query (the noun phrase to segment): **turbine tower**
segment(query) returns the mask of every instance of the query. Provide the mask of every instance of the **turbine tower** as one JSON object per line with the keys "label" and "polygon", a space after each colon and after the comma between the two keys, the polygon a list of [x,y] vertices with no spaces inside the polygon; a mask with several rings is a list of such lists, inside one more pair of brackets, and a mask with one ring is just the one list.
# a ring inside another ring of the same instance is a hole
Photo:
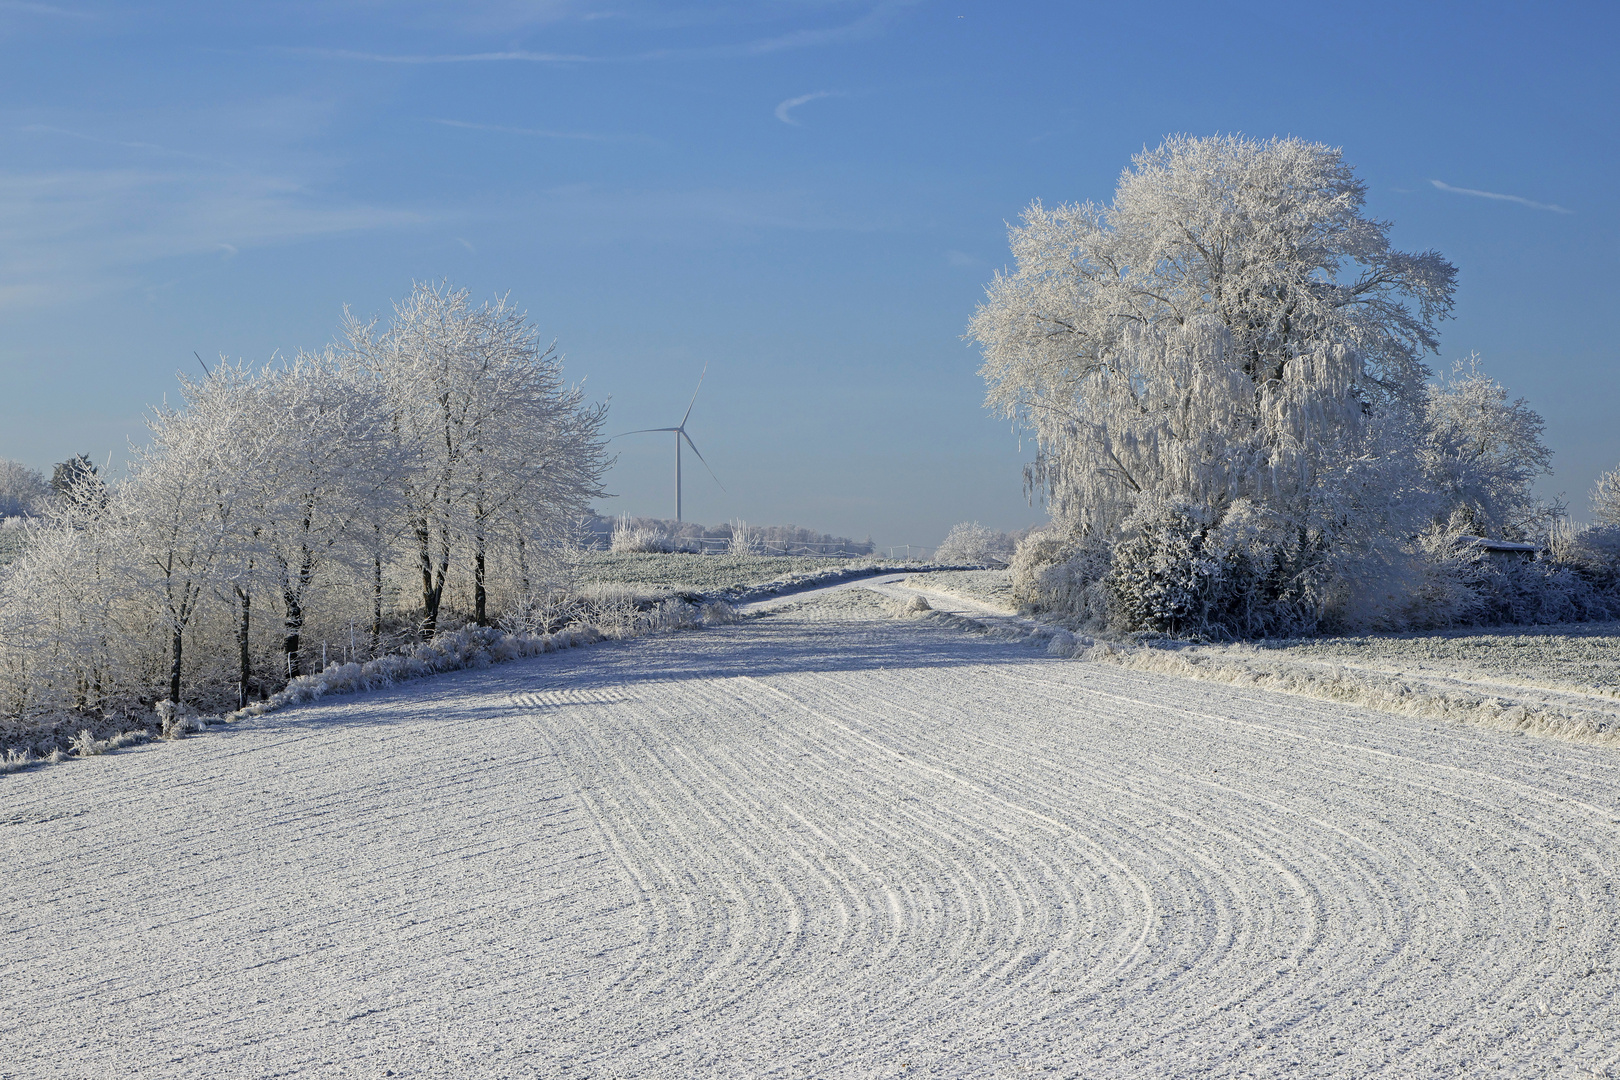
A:
{"label": "turbine tower", "polygon": [[682,453],[681,446],[683,438],[724,492],[725,489],[685,430],[685,426],[692,410],[706,372],[706,363],[691,400],[679,426],[650,429],[639,429],[614,436],[616,438],[631,434],[655,432],[673,432],[675,436],[676,453],[675,464],[676,521],[682,521]]}

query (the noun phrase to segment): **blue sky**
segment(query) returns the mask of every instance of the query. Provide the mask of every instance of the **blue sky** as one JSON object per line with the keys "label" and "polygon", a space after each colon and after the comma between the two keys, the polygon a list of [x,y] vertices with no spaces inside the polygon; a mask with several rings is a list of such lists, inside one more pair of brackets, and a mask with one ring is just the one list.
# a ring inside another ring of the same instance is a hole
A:
{"label": "blue sky", "polygon": [[[0,454],[41,467],[81,451],[116,462],[195,352],[260,360],[330,341],[344,307],[381,314],[418,279],[447,279],[483,297],[506,291],[566,353],[569,374],[612,403],[611,431],[676,423],[704,364],[709,372],[689,429],[726,488],[687,469],[687,518],[800,524],[890,543],[934,544],[959,519],[1014,529],[1044,518],[1023,499],[1019,434],[983,411],[977,356],[960,337],[987,280],[1007,260],[1005,226],[1029,201],[1106,201],[1131,154],[1173,132],[1291,134],[1342,146],[1404,249],[1437,248],[1460,267],[1459,302],[1434,368],[1477,349],[1492,373],[1546,416],[1557,474],[1542,486],[1582,507],[1596,473],[1620,463],[1620,375],[1611,315],[1620,286],[1615,188],[1617,140],[1616,8],[1598,4],[987,4],[968,0],[715,2],[266,2],[253,5],[0,1]],[[621,439],[603,511],[672,515],[672,451],[661,436]]]}

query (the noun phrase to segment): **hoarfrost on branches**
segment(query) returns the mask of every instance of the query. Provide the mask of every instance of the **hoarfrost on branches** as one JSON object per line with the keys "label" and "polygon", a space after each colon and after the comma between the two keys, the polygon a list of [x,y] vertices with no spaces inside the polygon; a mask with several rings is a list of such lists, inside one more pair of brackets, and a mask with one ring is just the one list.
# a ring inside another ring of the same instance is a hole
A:
{"label": "hoarfrost on branches", "polygon": [[1437,325],[1451,310],[1456,271],[1438,252],[1398,252],[1388,243],[1390,224],[1364,215],[1365,187],[1336,148],[1295,138],[1260,140],[1235,136],[1175,136],[1133,158],[1108,206],[1031,204],[1010,236],[1016,267],[995,277],[969,328],[983,352],[988,405],[1032,431],[1038,448],[1025,484],[1045,497],[1058,531],[1039,542],[1026,591],[1047,580],[1065,604],[1097,610],[1101,594],[1083,578],[1100,572],[1113,618],[1131,627],[1216,626],[1243,633],[1310,629],[1324,616],[1361,623],[1396,622],[1422,584],[1418,534],[1455,508],[1496,532],[1526,531],[1540,511],[1528,496],[1528,480],[1547,463],[1537,416],[1474,368],[1444,387],[1428,389],[1425,356],[1438,348]]}

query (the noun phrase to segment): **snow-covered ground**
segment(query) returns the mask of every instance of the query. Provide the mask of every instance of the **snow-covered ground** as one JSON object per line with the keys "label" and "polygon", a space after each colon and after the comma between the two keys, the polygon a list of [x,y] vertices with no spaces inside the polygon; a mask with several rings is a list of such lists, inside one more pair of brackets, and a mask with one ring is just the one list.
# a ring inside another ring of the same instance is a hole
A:
{"label": "snow-covered ground", "polygon": [[384,1077],[1619,1076],[1620,759],[1615,750],[1391,716],[1299,697],[1071,660],[934,621],[883,618],[892,601],[855,586],[771,602],[736,626],[604,644],[268,715],[203,736],[0,778],[0,1077]]}

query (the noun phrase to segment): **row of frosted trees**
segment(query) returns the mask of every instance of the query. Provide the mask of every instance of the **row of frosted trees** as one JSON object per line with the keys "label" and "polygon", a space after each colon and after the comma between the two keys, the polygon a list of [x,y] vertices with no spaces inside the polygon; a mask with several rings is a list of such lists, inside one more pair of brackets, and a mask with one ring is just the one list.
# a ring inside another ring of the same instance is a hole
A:
{"label": "row of frosted trees", "polygon": [[245,704],[329,658],[362,659],[435,634],[452,614],[486,626],[499,619],[520,626],[552,590],[569,524],[602,494],[604,409],[564,382],[560,358],[505,301],[474,307],[464,291],[419,285],[387,326],[346,319],[341,345],[259,369],[223,362],[199,381],[182,379],[182,406],[155,412],[149,442],[135,451],[125,480],[109,487],[87,471],[30,533],[24,553],[0,578],[0,719],[131,712],[162,698],[214,707]]}

